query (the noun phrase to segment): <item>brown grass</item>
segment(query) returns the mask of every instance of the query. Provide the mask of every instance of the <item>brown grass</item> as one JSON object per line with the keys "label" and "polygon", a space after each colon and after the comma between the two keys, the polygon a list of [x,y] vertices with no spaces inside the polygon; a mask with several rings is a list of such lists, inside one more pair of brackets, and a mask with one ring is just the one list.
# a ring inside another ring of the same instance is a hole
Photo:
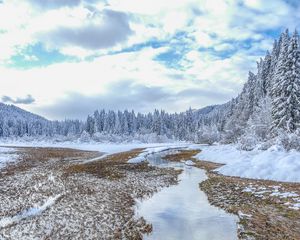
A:
{"label": "brown grass", "polygon": [[179,162],[182,161],[190,160],[194,160],[194,158],[193,158],[196,154],[200,153],[200,150],[182,150],[176,153],[172,153],[167,155],[162,158],[169,161]]}
{"label": "brown grass", "polygon": [[98,177],[102,178],[106,178],[112,180],[123,178],[125,175],[125,170],[130,171],[149,171],[151,168],[147,163],[131,164],[126,161],[137,156],[141,153],[143,149],[136,149],[134,150],[110,155],[102,159],[96,161],[85,163],[78,164],[74,164],[67,166],[64,170],[66,175],[83,173],[92,174]]}
{"label": "brown grass", "polygon": [[221,164],[205,161],[199,161],[193,157],[202,151],[200,150],[182,150],[177,153],[169,154],[162,158],[169,161],[173,161],[177,162],[189,160],[193,161],[195,163],[195,167],[196,167],[207,170],[208,171],[213,170],[223,165]]}
{"label": "brown grass", "polygon": [[55,161],[61,162],[66,160],[70,160],[89,159],[97,157],[101,155],[101,153],[94,151],[83,151],[74,149],[62,148],[42,148],[20,147],[16,147],[19,155],[17,163],[10,164],[3,170],[5,171],[0,172],[0,176],[12,175],[16,173],[16,172],[20,172],[28,170],[34,167],[39,166],[46,163],[51,160]]}
{"label": "brown grass", "polygon": [[243,189],[251,184],[252,186],[263,187],[269,189],[273,186],[281,185],[281,191],[294,191],[299,194],[300,188],[300,184],[289,183],[285,183],[270,181],[247,179],[225,176],[211,172],[208,173],[209,178],[200,184],[200,188],[206,193],[211,204],[223,208],[228,212],[238,215],[239,211],[252,216],[249,218],[240,218],[239,224],[243,227],[239,231],[238,239],[247,239],[251,236],[259,240],[269,239],[271,240],[294,239],[300,239],[300,211],[290,209],[284,204],[290,200],[285,198],[271,197],[267,195],[263,198],[247,192],[243,192]]}

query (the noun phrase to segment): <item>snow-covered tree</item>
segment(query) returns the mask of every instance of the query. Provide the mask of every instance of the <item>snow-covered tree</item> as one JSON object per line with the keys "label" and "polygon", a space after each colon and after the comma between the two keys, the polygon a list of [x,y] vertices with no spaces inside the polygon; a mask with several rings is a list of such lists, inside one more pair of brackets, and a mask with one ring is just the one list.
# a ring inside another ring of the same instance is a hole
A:
{"label": "snow-covered tree", "polygon": [[[277,65],[277,69],[275,77],[275,81],[272,90],[272,96],[273,100],[272,105],[272,118],[273,116],[272,131],[276,134],[277,129],[282,129],[288,132],[294,132],[299,125],[300,121],[300,60],[299,41],[299,37],[296,30],[291,39],[289,39],[288,35],[283,38],[281,44],[281,49]],[[287,32],[284,34],[288,34]]]}

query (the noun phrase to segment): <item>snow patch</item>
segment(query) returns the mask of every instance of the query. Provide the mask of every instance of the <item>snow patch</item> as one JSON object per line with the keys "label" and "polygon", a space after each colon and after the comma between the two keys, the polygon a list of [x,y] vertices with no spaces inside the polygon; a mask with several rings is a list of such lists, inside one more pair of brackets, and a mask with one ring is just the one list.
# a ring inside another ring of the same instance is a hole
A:
{"label": "snow patch", "polygon": [[274,193],[270,194],[270,196],[277,196],[281,198],[285,198],[296,197],[300,196],[296,193],[294,192],[282,192],[284,193],[278,192],[272,192]]}
{"label": "snow patch", "polygon": [[187,160],[186,162],[185,160],[185,164],[189,166],[192,166],[196,164],[191,160]]}
{"label": "snow patch", "polygon": [[12,148],[2,147],[0,147],[0,169],[4,167],[9,163],[11,163],[17,160],[18,155],[13,153],[17,151],[16,150]]}
{"label": "snow patch", "polygon": [[3,228],[7,226],[11,225],[20,221],[27,218],[35,216],[40,214],[55,203],[57,200],[59,198],[63,195],[59,194],[53,197],[49,197],[41,206],[37,205],[34,207],[27,209],[23,211],[19,214],[12,217],[6,217],[0,220],[0,228]]}
{"label": "snow patch", "polygon": [[161,146],[151,147],[151,146],[147,148],[141,153],[136,157],[129,160],[128,162],[131,163],[139,163],[145,161],[146,161],[146,157],[149,155],[157,153],[161,153],[161,156],[163,156],[163,152],[170,153],[170,151],[173,151],[178,149],[187,148],[189,144],[185,144],[181,143],[182,144],[165,144]]}

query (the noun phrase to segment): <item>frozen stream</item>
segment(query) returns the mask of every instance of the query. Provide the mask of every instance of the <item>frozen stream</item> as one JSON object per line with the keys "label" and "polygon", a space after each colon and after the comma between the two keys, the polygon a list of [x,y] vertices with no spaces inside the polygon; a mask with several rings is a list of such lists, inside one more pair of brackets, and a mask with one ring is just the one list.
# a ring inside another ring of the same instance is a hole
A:
{"label": "frozen stream", "polygon": [[226,213],[222,210],[210,205],[204,192],[199,189],[199,183],[207,179],[205,171],[194,167],[187,166],[182,163],[173,163],[162,160],[160,156],[158,154],[149,156],[147,160],[153,165],[161,167],[173,167],[183,169],[183,173],[179,177],[180,183],[177,185],[166,188],[155,194],[149,199],[138,201],[135,215],[144,217],[148,223],[152,223],[153,227],[153,232],[149,235],[144,236],[145,239],[166,240],[207,240],[232,240],[237,239],[237,217]]}

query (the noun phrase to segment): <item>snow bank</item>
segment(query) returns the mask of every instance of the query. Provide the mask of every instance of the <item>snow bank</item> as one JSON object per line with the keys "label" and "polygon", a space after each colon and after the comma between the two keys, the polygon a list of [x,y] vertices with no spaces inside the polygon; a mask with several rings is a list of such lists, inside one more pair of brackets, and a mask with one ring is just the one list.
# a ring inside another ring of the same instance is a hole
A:
{"label": "snow bank", "polygon": [[300,152],[293,150],[287,151],[277,146],[273,146],[267,150],[240,151],[236,149],[236,146],[230,145],[218,145],[214,146],[202,146],[202,152],[196,155],[196,159],[227,164],[215,170],[222,174],[227,175],[258,179],[265,179],[279,181],[296,182],[300,182]]}
{"label": "snow bank", "polygon": [[3,228],[10,225],[20,221],[26,218],[35,216],[40,214],[55,203],[60,196],[61,198],[61,194],[60,194],[53,197],[49,197],[43,204],[39,206],[39,205],[36,206],[23,211],[19,214],[12,217],[6,217],[0,220],[0,228]]}

